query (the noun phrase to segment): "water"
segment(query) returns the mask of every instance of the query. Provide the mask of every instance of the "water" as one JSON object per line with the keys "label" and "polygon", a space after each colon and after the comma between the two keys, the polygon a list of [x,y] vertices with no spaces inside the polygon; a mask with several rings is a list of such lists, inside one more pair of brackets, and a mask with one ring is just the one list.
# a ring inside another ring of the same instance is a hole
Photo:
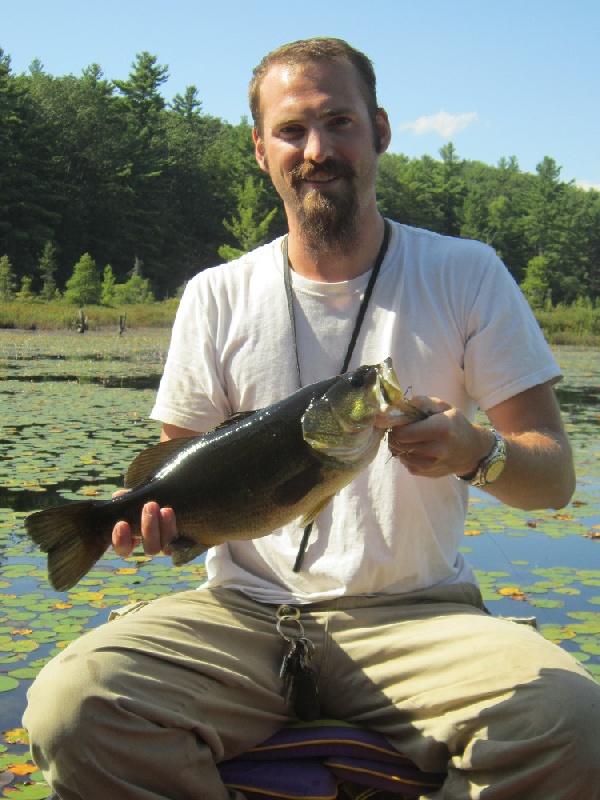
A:
{"label": "water", "polygon": [[[0,715],[2,732],[19,727],[27,688],[45,661],[86,630],[105,621],[112,607],[197,586],[204,576],[202,560],[175,570],[168,559],[136,555],[126,561],[109,552],[70,593],[55,593],[46,581],[45,562],[24,534],[23,519],[31,511],[81,497],[107,498],[122,485],[124,471],[135,454],[158,439],[160,425],[148,419],[168,347],[170,331],[127,331],[124,337],[102,333],[74,334],[0,331],[0,402],[3,414],[0,435]],[[582,660],[600,681],[600,436],[600,361],[595,350],[561,347],[555,351],[566,377],[557,394],[573,445],[578,474],[577,489],[572,502],[561,512],[523,512],[505,507],[482,492],[473,492],[463,550],[476,568],[489,610],[498,616],[535,616],[543,633]],[[27,759],[27,745],[9,743],[0,765]]]}

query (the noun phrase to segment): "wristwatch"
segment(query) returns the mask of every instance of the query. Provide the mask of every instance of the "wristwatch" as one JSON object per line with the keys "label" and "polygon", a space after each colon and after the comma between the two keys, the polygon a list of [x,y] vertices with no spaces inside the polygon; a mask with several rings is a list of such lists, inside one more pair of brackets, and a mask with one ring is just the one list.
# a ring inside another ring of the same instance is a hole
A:
{"label": "wristwatch", "polygon": [[490,428],[495,440],[494,445],[491,451],[480,463],[475,472],[470,475],[461,477],[461,479],[469,483],[473,486],[480,488],[492,483],[498,479],[505,469],[507,456],[506,451],[506,443],[502,436],[493,428]]}

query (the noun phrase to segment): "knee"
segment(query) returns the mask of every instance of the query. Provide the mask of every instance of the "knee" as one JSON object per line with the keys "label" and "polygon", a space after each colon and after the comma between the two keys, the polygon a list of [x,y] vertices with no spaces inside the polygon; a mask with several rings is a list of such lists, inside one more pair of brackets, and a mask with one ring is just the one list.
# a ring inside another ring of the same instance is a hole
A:
{"label": "knee", "polygon": [[536,705],[544,730],[548,732],[554,743],[557,754],[561,752],[574,769],[580,769],[590,774],[590,770],[597,776],[600,784],[600,761],[598,757],[598,743],[600,739],[600,685],[584,672],[554,669],[541,670],[539,681],[540,697]]}
{"label": "knee", "polygon": [[487,727],[487,738],[497,746],[495,757],[501,764],[500,752],[509,759],[513,758],[529,765],[532,775],[538,774],[537,780],[555,780],[560,784],[568,779],[571,793],[567,795],[574,798],[589,797],[578,792],[581,781],[586,787],[592,779],[595,785],[600,785],[600,761],[598,757],[598,743],[600,739],[600,686],[575,664],[573,669],[543,668],[535,680],[515,686],[512,696],[493,708]]}
{"label": "knee", "polygon": [[90,653],[78,654],[76,643],[62,654],[56,657],[44,667],[28,691],[26,708],[22,722],[29,733],[33,754],[42,762],[59,748],[81,749],[86,741],[94,737],[98,720],[93,708],[104,693],[98,663]]}

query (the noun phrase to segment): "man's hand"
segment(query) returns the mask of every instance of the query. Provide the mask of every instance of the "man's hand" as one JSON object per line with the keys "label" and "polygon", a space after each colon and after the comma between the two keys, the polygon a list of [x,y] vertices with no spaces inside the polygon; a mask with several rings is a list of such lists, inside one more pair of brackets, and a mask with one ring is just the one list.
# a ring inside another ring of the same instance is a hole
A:
{"label": "man's hand", "polygon": [[388,445],[391,453],[401,461],[412,474],[427,477],[442,477],[450,474],[467,475],[475,471],[480,461],[493,449],[494,437],[490,430],[472,423],[458,410],[440,399],[421,396],[411,398],[412,404],[431,414],[426,420],[396,426],[389,432]]}
{"label": "man's hand", "polygon": [[[169,545],[177,535],[176,520],[174,510],[168,507],[160,508],[157,503],[152,501],[145,504],[141,518],[141,537],[134,537],[130,525],[124,521],[117,522],[113,530],[112,537],[113,548],[120,557],[128,557],[137,545],[141,542],[147,555],[156,555],[162,551],[166,556],[171,553]],[[182,428],[174,425],[166,424],[162,428],[161,441],[198,435],[198,431]],[[113,496],[122,494],[128,490],[118,490]]]}
{"label": "man's hand", "polygon": [[[170,507],[160,508],[156,502],[151,501],[146,503],[142,511],[141,522],[141,537],[134,537],[130,525],[124,521],[118,522],[113,529],[112,542],[115,552],[122,557],[128,557],[141,541],[144,550],[147,555],[158,555],[161,551],[166,555],[170,554],[169,544],[177,535],[175,514]],[[127,490],[119,490],[114,496],[121,494]]]}
{"label": "man's hand", "polygon": [[[569,502],[575,487],[575,475],[571,450],[551,382],[546,382],[518,394],[487,410],[489,421],[506,440],[507,450],[506,468],[498,480],[486,486],[485,491],[507,504],[520,509],[561,508]],[[493,435],[488,428],[471,423],[459,410],[436,398],[414,397],[411,402],[432,414],[427,419],[393,428],[389,435],[389,448],[414,476],[440,477],[452,474],[463,476],[472,474],[480,462],[493,449]]]}

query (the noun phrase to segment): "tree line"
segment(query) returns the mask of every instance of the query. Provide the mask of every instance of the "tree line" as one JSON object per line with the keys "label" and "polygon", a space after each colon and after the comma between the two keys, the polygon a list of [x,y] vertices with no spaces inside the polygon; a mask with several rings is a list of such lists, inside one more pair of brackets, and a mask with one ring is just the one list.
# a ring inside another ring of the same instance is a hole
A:
{"label": "tree line", "polygon": [[[126,80],[106,79],[98,63],[85,68],[79,76],[52,76],[35,60],[26,74],[13,74],[9,55],[0,49],[0,300],[9,297],[52,299],[59,297],[75,302],[82,279],[95,281],[98,302],[111,303],[125,298],[162,299],[176,295],[188,278],[205,267],[235,257],[287,229],[280,200],[255,163],[250,125],[245,117],[235,125],[204,113],[197,86],[191,85],[167,102],[161,93],[169,71],[149,52],[138,53]],[[396,220],[446,234],[481,239],[497,250],[534,307],[597,301],[600,291],[600,193],[560,181],[560,167],[546,155],[532,174],[521,172],[516,157],[502,158],[496,167],[460,158],[452,142],[441,149],[439,159],[387,153],[381,157],[378,192],[381,211]]]}

